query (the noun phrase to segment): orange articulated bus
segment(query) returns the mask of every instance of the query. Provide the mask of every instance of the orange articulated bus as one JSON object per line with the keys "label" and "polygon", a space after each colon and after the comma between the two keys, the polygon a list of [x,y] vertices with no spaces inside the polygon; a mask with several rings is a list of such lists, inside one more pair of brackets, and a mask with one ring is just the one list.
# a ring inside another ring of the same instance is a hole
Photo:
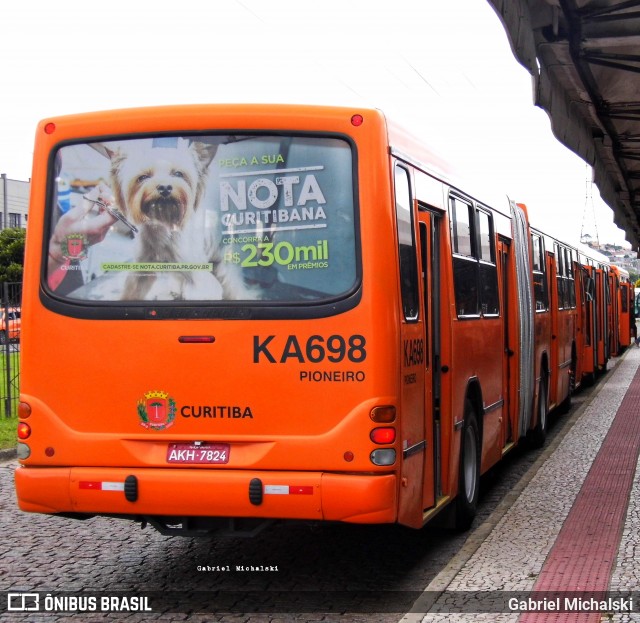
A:
{"label": "orange articulated bus", "polygon": [[104,515],[133,519],[170,534],[201,534],[220,529],[253,532],[275,519],[400,524],[418,529],[446,508],[459,528],[469,527],[476,511],[480,476],[529,435],[544,442],[548,410],[568,399],[584,355],[577,333],[576,288],[589,289],[576,276],[578,252],[531,229],[524,205],[487,203],[448,181],[437,159],[377,111],[322,107],[215,105],[113,111],[47,119],[37,127],[23,297],[22,378],[16,489],[22,510],[81,518]]}

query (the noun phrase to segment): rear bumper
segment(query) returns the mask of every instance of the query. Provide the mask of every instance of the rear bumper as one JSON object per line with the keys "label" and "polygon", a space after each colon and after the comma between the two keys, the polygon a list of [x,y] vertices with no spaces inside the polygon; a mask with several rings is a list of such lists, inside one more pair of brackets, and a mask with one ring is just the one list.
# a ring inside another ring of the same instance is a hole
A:
{"label": "rear bumper", "polygon": [[[391,523],[396,521],[397,491],[395,475],[351,475],[317,472],[269,472],[224,470],[143,468],[51,468],[17,467],[15,478],[19,506],[23,511],[46,513],[77,513],[98,514],[222,517],[244,517],[341,521],[359,523]],[[124,481],[132,475],[137,482],[136,500],[130,502],[125,495]],[[258,504],[255,495],[256,488],[263,491]],[[249,490],[252,479],[254,494],[250,500]]]}

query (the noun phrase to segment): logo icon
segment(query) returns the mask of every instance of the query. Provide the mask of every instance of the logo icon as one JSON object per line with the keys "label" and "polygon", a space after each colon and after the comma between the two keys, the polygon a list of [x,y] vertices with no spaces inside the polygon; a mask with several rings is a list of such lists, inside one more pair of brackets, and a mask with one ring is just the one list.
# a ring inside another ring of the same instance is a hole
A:
{"label": "logo icon", "polygon": [[62,254],[65,259],[82,260],[87,257],[87,250],[88,246],[86,237],[82,234],[69,234],[62,244]]}
{"label": "logo icon", "polygon": [[137,406],[137,410],[141,425],[146,428],[156,430],[163,430],[170,427],[174,423],[176,411],[176,402],[166,392],[153,390],[145,393],[143,398],[138,401]]}
{"label": "logo icon", "polygon": [[8,593],[8,598],[7,611],[18,611],[22,612],[29,611],[39,611],[39,593],[21,593]]}

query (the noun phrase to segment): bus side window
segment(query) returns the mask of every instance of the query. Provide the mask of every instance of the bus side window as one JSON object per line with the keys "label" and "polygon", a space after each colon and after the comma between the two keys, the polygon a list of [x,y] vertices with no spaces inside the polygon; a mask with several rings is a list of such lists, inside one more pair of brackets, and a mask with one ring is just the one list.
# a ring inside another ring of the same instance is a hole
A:
{"label": "bus side window", "polygon": [[574,262],[573,251],[565,247],[567,272],[567,284],[566,288],[567,298],[567,306],[573,309],[576,308],[575,276],[574,275]]}
{"label": "bus side window", "polygon": [[495,259],[495,248],[492,215],[482,210],[477,210],[479,243],[478,247],[479,255],[480,299],[481,310],[483,315],[499,315],[499,303],[497,269]]}
{"label": "bus side window", "polygon": [[542,236],[532,233],[533,263],[534,294],[535,300],[535,307],[536,311],[546,311],[548,308],[548,299],[545,258],[544,249],[544,244]]}
{"label": "bus side window", "polygon": [[419,308],[418,274],[417,269],[417,256],[415,243],[412,202],[408,170],[396,164],[395,171],[395,192],[397,231],[398,231],[400,283],[404,317],[409,321],[418,321]]}
{"label": "bus side window", "polygon": [[564,261],[564,256],[563,249],[557,244],[555,244],[556,272],[558,309],[565,309],[565,298]]}
{"label": "bus side window", "polygon": [[479,316],[479,294],[478,289],[479,273],[478,262],[475,256],[474,243],[475,226],[471,204],[457,197],[450,196],[450,205],[451,235],[453,257],[454,285],[457,315],[465,317],[470,316]]}

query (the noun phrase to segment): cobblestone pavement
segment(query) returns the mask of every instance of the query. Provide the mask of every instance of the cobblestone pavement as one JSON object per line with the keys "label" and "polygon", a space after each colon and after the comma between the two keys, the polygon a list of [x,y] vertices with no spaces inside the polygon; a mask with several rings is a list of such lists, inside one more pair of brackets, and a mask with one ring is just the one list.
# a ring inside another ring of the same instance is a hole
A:
{"label": "cobblestone pavement", "polygon": [[[413,612],[403,616],[400,623],[458,623],[485,621],[500,623],[514,623],[525,618],[520,612],[508,612],[508,596],[524,596],[533,589],[551,549],[573,505],[640,363],[640,349],[631,348],[626,354],[594,399],[574,415],[574,424],[555,449],[552,445],[539,461],[539,469],[530,471],[530,481],[512,504],[507,501],[477,531],[479,538],[469,540],[456,557],[432,581],[414,607]],[[599,621],[610,623],[626,623],[640,620],[640,475],[636,465],[635,479],[631,489],[626,516],[609,589],[634,594],[634,612],[612,612],[563,618],[558,613],[537,619],[548,621]],[[472,612],[477,599],[485,600],[480,609],[491,609],[486,600],[496,601],[496,612]],[[572,590],[578,591],[584,587],[576,586]],[[588,541],[589,534],[581,535]]]}

